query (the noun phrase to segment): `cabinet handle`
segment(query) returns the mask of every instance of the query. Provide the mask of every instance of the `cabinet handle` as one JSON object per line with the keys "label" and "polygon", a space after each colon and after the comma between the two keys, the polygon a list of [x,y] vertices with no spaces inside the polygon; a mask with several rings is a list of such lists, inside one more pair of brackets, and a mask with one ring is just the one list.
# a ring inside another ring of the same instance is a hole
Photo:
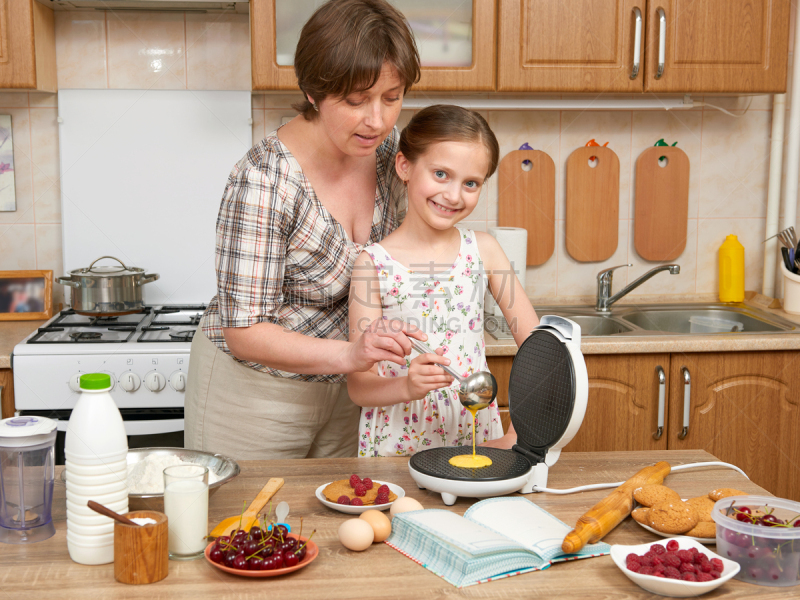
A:
{"label": "cabinet handle", "polygon": [[653,435],[653,439],[658,440],[662,437],[664,425],[665,400],[666,386],[666,380],[665,373],[662,367],[659,365],[656,369],[659,382],[658,419],[657,426],[657,430]]}
{"label": "cabinet handle", "polygon": [[684,380],[684,398],[683,421],[683,426],[682,430],[678,435],[678,437],[681,441],[687,437],[689,430],[690,409],[691,379],[688,368],[684,366],[681,369]]}
{"label": "cabinet handle", "polygon": [[635,35],[634,46],[633,65],[630,77],[631,80],[636,79],[638,75],[640,66],[640,50],[641,46],[642,24],[643,23],[641,11],[638,7],[634,7],[635,19]]}
{"label": "cabinet handle", "polygon": [[661,78],[663,74],[665,65],[666,41],[666,16],[663,8],[659,8],[657,12],[659,16],[659,51],[657,72],[655,76],[657,80]]}

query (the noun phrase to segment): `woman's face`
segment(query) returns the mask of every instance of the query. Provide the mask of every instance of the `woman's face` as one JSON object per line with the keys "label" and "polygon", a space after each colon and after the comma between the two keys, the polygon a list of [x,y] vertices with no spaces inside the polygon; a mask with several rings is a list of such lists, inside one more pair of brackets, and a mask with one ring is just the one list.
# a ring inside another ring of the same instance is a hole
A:
{"label": "woman's face", "polygon": [[328,137],[342,154],[355,157],[369,156],[374,153],[393,128],[399,115],[402,105],[404,85],[395,68],[385,62],[378,80],[371,88],[360,92],[355,92],[343,98],[328,97],[318,103],[319,113],[318,120]]}

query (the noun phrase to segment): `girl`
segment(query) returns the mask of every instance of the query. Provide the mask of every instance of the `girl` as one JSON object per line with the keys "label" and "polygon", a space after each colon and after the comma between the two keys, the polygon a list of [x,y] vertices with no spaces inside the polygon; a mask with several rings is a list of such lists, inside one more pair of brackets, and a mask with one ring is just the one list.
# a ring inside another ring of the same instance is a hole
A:
{"label": "girl", "polygon": [[[436,353],[420,355],[413,349],[404,366],[382,361],[366,372],[349,373],[347,382],[350,398],[361,407],[358,456],[408,455],[428,447],[472,445],[472,417],[458,401],[458,384],[437,365],[450,365],[465,376],[487,369],[483,331],[483,302],[486,283],[511,327],[519,346],[539,321],[525,293],[499,244],[489,234],[454,227],[474,211],[487,178],[495,172],[499,156],[498,142],[485,120],[478,113],[455,106],[436,104],[417,113],[402,132],[395,161],[396,172],[406,187],[408,201],[407,216],[401,225],[383,241],[367,246],[355,262],[350,289],[350,341],[355,343],[375,318],[395,319],[420,328]],[[477,413],[476,441],[510,449],[517,439],[513,429],[504,437],[496,402]]]}

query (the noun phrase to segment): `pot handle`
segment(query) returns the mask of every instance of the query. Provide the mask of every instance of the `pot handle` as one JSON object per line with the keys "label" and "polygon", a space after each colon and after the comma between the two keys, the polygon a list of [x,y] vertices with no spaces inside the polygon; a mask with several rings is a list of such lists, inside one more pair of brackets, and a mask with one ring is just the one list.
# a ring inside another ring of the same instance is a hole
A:
{"label": "pot handle", "polygon": [[91,263],[88,268],[83,271],[86,272],[91,272],[92,267],[101,260],[106,258],[114,260],[118,262],[125,270],[130,270],[122,261],[115,257],[111,256],[102,256]]}
{"label": "pot handle", "polygon": [[155,273],[151,274],[147,274],[143,275],[139,283],[142,285],[148,283],[152,282],[159,279],[160,275],[158,273]]}
{"label": "pot handle", "polygon": [[56,279],[55,280],[56,283],[75,288],[77,288],[82,287],[80,283],[72,280],[60,277]]}

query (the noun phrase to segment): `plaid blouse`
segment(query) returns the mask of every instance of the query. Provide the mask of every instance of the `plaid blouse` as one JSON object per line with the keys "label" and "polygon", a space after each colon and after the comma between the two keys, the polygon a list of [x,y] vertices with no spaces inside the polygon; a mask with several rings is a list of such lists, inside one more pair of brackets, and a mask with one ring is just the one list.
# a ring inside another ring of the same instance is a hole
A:
{"label": "plaid blouse", "polygon": [[[273,132],[250,150],[234,167],[227,181],[216,225],[216,255],[217,295],[211,301],[202,320],[203,333],[218,347],[243,365],[276,376],[313,382],[339,383],[345,381],[344,375],[318,375],[290,373],[236,358],[226,344],[222,328],[251,326],[260,322],[269,322],[309,336],[341,340],[348,339],[347,305],[352,266],[364,247],[350,240],[342,227],[321,204],[296,159]],[[396,193],[402,189],[394,169],[399,137],[396,127],[377,149],[377,182],[372,227],[367,245],[380,241],[398,226],[402,216],[402,205]]]}

